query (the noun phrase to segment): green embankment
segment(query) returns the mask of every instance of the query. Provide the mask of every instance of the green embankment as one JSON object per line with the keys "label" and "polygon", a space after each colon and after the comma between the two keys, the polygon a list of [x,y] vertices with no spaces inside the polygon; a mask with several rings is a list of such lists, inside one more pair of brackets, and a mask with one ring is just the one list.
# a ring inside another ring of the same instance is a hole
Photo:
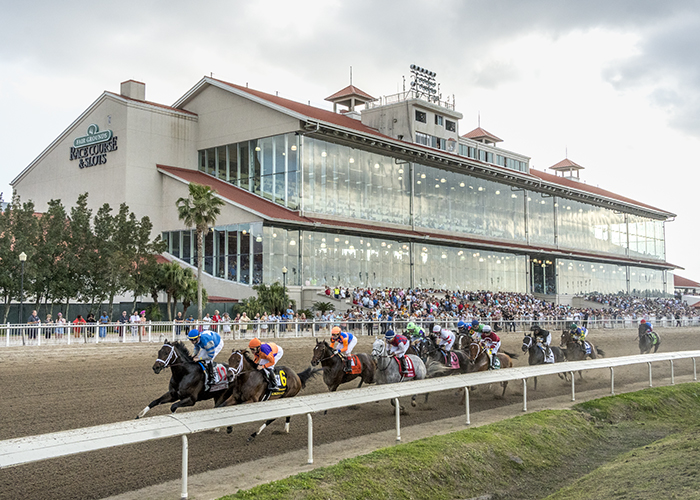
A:
{"label": "green embankment", "polygon": [[657,388],[581,403],[570,410],[537,412],[480,427],[391,447],[363,456],[342,461],[338,465],[315,470],[225,497],[229,499],[408,499],[455,500],[490,495],[492,499],[614,499],[700,498],[700,480],[695,469],[700,457],[700,385],[691,383],[676,386]]}

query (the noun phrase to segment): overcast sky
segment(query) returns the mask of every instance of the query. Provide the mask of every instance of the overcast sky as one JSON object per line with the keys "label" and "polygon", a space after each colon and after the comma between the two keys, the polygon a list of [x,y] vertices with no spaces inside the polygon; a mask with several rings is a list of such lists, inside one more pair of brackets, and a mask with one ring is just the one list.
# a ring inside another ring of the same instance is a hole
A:
{"label": "overcast sky", "polygon": [[666,224],[667,260],[684,268],[678,274],[700,282],[700,261],[696,255],[700,110],[700,3],[696,1],[601,0],[575,1],[514,0],[508,1],[276,1],[257,2],[215,1],[102,2],[2,0],[0,22],[0,189],[8,201],[11,181],[106,90],[119,93],[119,83],[130,78],[146,83],[146,100],[171,105],[206,74],[324,108],[332,107],[322,99],[348,85],[351,65],[354,84],[375,97],[399,91],[412,63],[435,71],[444,99],[453,95],[464,118],[459,124],[462,135],[476,127],[479,115],[482,127],[505,140],[499,146],[531,157],[531,166],[543,170],[567,157],[586,168],[580,173],[585,182],[678,214],[675,220]]}

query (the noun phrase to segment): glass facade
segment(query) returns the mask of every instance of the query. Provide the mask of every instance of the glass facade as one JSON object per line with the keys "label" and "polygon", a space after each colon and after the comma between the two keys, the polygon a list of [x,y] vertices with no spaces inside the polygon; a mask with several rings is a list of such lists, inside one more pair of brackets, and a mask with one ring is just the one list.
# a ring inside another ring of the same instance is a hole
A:
{"label": "glass facade", "polygon": [[199,151],[199,170],[286,207],[295,210],[299,208],[299,137],[295,134],[280,135],[212,148]]}
{"label": "glass facade", "polygon": [[[627,214],[581,202],[514,188],[497,182],[421,164],[403,162],[392,157],[297,134],[284,134],[199,151],[200,170],[290,209],[340,217],[491,238],[503,241],[661,260],[665,259],[664,222]],[[215,276],[248,285],[284,281],[290,285],[330,285],[398,287],[416,286],[455,289],[480,289],[562,294],[634,292],[642,294],[668,290],[667,272],[573,260],[480,251],[474,249],[292,229],[255,223],[215,227],[204,240],[205,270]],[[192,231],[164,232],[170,253],[196,266],[195,236]],[[460,145],[462,154],[517,169],[527,165],[508,165],[509,158],[475,148]]]}

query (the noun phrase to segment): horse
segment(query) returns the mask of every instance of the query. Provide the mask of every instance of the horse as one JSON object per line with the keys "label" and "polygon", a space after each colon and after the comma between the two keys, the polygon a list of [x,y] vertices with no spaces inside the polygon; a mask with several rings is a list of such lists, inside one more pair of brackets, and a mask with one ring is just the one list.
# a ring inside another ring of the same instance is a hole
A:
{"label": "horse", "polygon": [[[220,402],[215,406],[222,407],[238,404],[252,403],[261,401],[294,397],[305,387],[307,381],[321,370],[310,367],[298,374],[286,366],[275,366],[275,372],[279,377],[281,388],[270,392],[268,388],[268,383],[264,375],[258,369],[254,359],[247,350],[237,350],[233,349],[228,361],[233,380],[230,385],[230,392],[227,398]],[[269,419],[255,432],[248,437],[249,443],[276,419]],[[288,433],[291,417],[286,417],[285,432]],[[230,425],[227,429],[227,433],[233,432]]]}
{"label": "horse", "polygon": [[[409,358],[413,364],[415,373],[415,377],[411,379],[407,379],[401,374],[399,365],[392,358],[388,353],[388,348],[386,343],[383,339],[379,338],[374,341],[371,355],[376,364],[375,379],[375,383],[379,385],[402,382],[406,380],[420,380],[425,379],[428,374],[425,363],[417,356],[410,354],[405,354],[405,357]],[[412,395],[411,406],[416,406],[416,395]]]}
{"label": "horse", "polygon": [[375,372],[375,365],[370,356],[364,353],[356,354],[362,366],[361,372],[356,374],[345,372],[345,360],[335,352],[325,340],[321,341],[317,340],[313,351],[313,355],[311,361],[311,366],[316,366],[320,363],[323,368],[323,379],[330,392],[334,392],[342,384],[353,380],[358,377],[362,378],[357,388],[359,388],[365,383],[369,384],[374,382]]}
{"label": "horse", "polygon": [[[533,365],[545,364],[545,354],[543,349],[532,335],[526,335],[523,340],[522,351],[529,353],[528,364],[532,366]],[[567,360],[565,354],[561,348],[554,346],[550,346],[550,348],[554,357],[554,362],[563,362]],[[537,377],[534,377],[534,390],[537,390]],[[566,375],[558,374],[561,379],[568,379]]]}
{"label": "horse", "polygon": [[574,339],[570,331],[566,330],[563,330],[561,337],[560,347],[566,347],[566,356],[568,361],[577,361],[584,360],[588,358],[593,359],[597,359],[598,356],[602,357],[604,354],[603,350],[594,346],[594,344],[589,341],[587,341],[590,347],[590,354],[582,343]]}
{"label": "horse", "polygon": [[[470,367],[468,372],[478,372],[488,370],[490,363],[486,348],[481,342],[472,342],[469,347],[469,355]],[[501,368],[513,368],[513,363],[512,359],[517,359],[517,354],[502,351],[497,353],[497,357],[500,363]],[[500,399],[504,397],[508,383],[507,381],[501,382],[503,389]]]}
{"label": "horse", "polygon": [[648,331],[644,325],[640,324],[639,326],[638,333],[639,346],[640,354],[650,353],[653,347],[655,354],[660,346],[660,337],[657,332],[652,332]]}
{"label": "horse", "polygon": [[[225,389],[210,391],[205,391],[205,374],[199,362],[194,361],[187,348],[182,342],[176,341],[171,343],[166,339],[163,345],[158,352],[156,360],[152,368],[156,375],[169,366],[171,370],[171,377],[168,391],[159,398],[153,401],[140,412],[136,418],[141,418],[153,407],[166,403],[173,403],[169,409],[173,413],[180,407],[192,406],[198,401],[213,399],[216,406],[224,401],[230,394],[231,386]],[[228,366],[224,365],[228,371]]]}
{"label": "horse", "polygon": [[[431,360],[447,368],[439,373],[441,375],[463,374],[468,372],[470,367],[469,359],[466,353],[460,350],[456,349],[449,352],[444,351],[438,346],[433,337],[429,337],[425,344],[425,357],[421,358],[426,362]],[[457,357],[458,368],[453,368],[452,354]]]}

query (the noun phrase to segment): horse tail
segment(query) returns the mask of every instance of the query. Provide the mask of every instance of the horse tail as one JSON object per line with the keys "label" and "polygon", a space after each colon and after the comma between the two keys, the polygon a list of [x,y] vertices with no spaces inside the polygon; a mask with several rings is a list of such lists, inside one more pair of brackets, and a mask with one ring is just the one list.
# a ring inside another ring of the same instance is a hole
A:
{"label": "horse tail", "polygon": [[302,388],[305,388],[307,381],[312,378],[318,373],[324,370],[323,368],[317,368],[309,367],[301,372],[297,374],[301,382]]}
{"label": "horse tail", "polygon": [[425,364],[426,368],[426,378],[431,378],[437,375],[439,375],[452,370],[441,363],[433,359],[429,359]]}
{"label": "horse tail", "polygon": [[503,350],[499,351],[501,352],[508,355],[511,358],[516,359],[518,358],[518,354],[513,353]]}

